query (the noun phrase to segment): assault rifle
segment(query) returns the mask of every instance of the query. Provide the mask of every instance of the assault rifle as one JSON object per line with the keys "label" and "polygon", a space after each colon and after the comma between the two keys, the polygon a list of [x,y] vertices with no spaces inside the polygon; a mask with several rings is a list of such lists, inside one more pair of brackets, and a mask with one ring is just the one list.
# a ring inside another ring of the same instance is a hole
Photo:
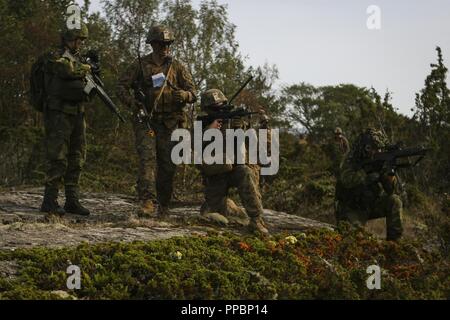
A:
{"label": "assault rifle", "polygon": [[209,124],[219,119],[224,121],[239,118],[250,116],[254,114],[259,114],[259,112],[251,112],[244,108],[236,108],[232,105],[227,105],[223,107],[222,107],[220,111],[213,114],[210,114],[202,116],[198,116],[197,119],[198,120],[205,124]]}
{"label": "assault rifle", "polygon": [[103,103],[119,118],[122,123],[125,123],[125,119],[123,117],[120,113],[118,108],[111,99],[104,89],[104,84],[99,76],[98,54],[93,51],[89,51],[85,58],[85,62],[91,66],[92,73],[86,75],[85,79],[87,83],[84,89],[85,94],[89,96],[93,92],[95,92]]}
{"label": "assault rifle", "polygon": [[215,121],[219,119],[224,121],[239,118],[250,116],[254,114],[259,114],[259,112],[252,112],[242,107],[236,108],[232,103],[236,97],[237,97],[253,78],[251,75],[240,87],[228,102],[228,103],[220,108],[220,111],[210,114],[196,117],[198,121],[202,121],[204,124],[208,125]]}
{"label": "assault rifle", "polygon": [[[372,159],[367,160],[362,163],[362,167],[368,169],[373,172],[378,172],[383,170],[389,175],[394,176],[397,170],[402,168],[406,168],[415,167],[426,155],[431,149],[427,148],[419,147],[402,148],[399,144],[395,145],[387,146],[386,151],[380,152],[375,154]],[[412,162],[410,158],[414,158]]]}
{"label": "assault rifle", "polygon": [[146,92],[144,85],[144,71],[142,61],[139,50],[138,50],[139,76],[137,83],[135,83],[133,88],[135,95],[135,99],[139,102],[141,106],[139,109],[137,116],[140,123],[144,123],[147,127],[149,136],[155,136],[155,132],[153,128],[151,123],[153,116],[153,112],[154,112],[163,92],[167,85],[177,89],[169,80],[168,78],[172,68],[172,57],[168,57],[166,60],[167,68],[167,75],[165,75],[163,83],[160,89],[158,95],[153,102],[153,105],[151,105],[150,97]]}

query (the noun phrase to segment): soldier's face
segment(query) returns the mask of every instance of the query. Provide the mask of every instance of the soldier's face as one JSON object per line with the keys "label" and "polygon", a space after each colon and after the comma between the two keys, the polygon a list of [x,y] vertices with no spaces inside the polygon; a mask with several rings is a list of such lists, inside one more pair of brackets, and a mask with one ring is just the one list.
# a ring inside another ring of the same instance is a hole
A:
{"label": "soldier's face", "polygon": [[170,43],[168,42],[154,42],[151,44],[154,51],[158,56],[162,58],[166,58],[169,57],[170,53]]}
{"label": "soldier's face", "polygon": [[213,121],[208,127],[208,129],[218,129],[220,130],[222,128],[223,124],[223,120],[221,119],[217,119]]}
{"label": "soldier's face", "polygon": [[378,148],[373,146],[367,145],[365,148],[366,154],[368,158],[373,158],[373,156],[377,153],[381,152],[381,149]]}
{"label": "soldier's face", "polygon": [[77,39],[70,41],[67,42],[67,46],[71,51],[75,52],[80,51],[84,43],[84,39],[78,38]]}

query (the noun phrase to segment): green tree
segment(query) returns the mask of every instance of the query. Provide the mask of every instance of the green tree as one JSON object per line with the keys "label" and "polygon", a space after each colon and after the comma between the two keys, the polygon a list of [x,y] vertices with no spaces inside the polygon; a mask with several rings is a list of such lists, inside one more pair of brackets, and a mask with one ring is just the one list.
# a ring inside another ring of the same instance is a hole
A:
{"label": "green tree", "polygon": [[198,10],[194,9],[190,0],[172,0],[164,2],[162,20],[174,30],[177,41],[174,44],[174,54],[186,63],[192,73],[195,83],[200,90],[214,87],[222,89],[228,96],[245,78],[244,60],[239,52],[239,46],[235,38],[235,32],[236,26],[229,22],[226,5],[218,4],[216,0],[202,1]]}
{"label": "green tree", "polygon": [[421,124],[429,139],[434,139],[441,134],[443,130],[447,130],[450,122],[450,90],[448,89],[446,81],[448,70],[444,63],[441,47],[436,47],[438,58],[436,63],[431,64],[431,72],[425,80],[425,86],[420,92],[416,94],[416,108],[414,116]]}
{"label": "green tree", "polygon": [[419,128],[420,135],[426,137],[427,143],[433,150],[433,158],[429,159],[425,177],[428,187],[431,181],[439,182],[437,187],[446,189],[448,192],[450,177],[450,165],[448,160],[450,155],[449,141],[450,137],[450,93],[446,81],[448,70],[444,63],[442,51],[440,47],[436,47],[437,55],[437,63],[431,64],[431,73],[425,78],[425,86],[420,92],[416,94],[416,104],[414,118],[420,124]]}

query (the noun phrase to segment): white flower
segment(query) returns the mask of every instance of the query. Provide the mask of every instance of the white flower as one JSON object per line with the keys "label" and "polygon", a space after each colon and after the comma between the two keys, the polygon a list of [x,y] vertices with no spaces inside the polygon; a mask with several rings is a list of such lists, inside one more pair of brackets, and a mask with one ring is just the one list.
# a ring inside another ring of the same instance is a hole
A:
{"label": "white flower", "polygon": [[182,255],[183,256],[181,252],[179,251],[177,251],[171,254],[172,258],[178,260],[182,259]]}
{"label": "white flower", "polygon": [[288,243],[293,244],[297,243],[298,241],[296,237],[294,236],[287,236],[285,239]]}

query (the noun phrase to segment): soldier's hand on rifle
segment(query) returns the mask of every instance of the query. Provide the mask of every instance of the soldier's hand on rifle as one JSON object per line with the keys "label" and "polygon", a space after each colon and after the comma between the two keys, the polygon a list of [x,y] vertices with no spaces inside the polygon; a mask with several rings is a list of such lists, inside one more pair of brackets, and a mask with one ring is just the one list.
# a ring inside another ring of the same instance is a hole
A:
{"label": "soldier's hand on rifle", "polygon": [[396,181],[396,176],[394,175],[383,175],[382,178],[383,183],[384,181],[390,184],[394,184]]}
{"label": "soldier's hand on rifle", "polygon": [[133,98],[131,104],[137,112],[141,112],[139,111],[145,112],[142,110],[146,107],[144,105],[141,101],[134,99]]}
{"label": "soldier's hand on rifle", "polygon": [[191,93],[187,91],[181,90],[177,90],[179,91],[175,91],[174,96],[176,102],[181,103],[187,103],[187,102],[191,101]]}
{"label": "soldier's hand on rifle", "polygon": [[395,190],[395,188],[397,180],[395,175],[390,175],[386,174],[381,177],[381,183],[384,189],[387,194],[392,194]]}
{"label": "soldier's hand on rifle", "polygon": [[84,75],[85,76],[91,72],[91,66],[88,64],[81,64],[80,63],[79,68],[80,73]]}

